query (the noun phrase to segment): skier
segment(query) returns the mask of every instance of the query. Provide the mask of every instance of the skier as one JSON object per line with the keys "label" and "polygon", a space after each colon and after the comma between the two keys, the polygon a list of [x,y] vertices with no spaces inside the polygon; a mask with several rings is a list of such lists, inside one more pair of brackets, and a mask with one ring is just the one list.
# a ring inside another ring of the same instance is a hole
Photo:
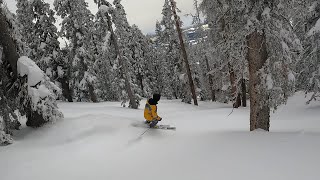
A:
{"label": "skier", "polygon": [[146,120],[146,122],[151,128],[155,127],[158,122],[162,120],[162,119],[157,113],[157,106],[159,99],[160,101],[161,95],[159,94],[153,94],[153,98],[151,98],[148,100],[147,100],[144,111],[144,116]]}

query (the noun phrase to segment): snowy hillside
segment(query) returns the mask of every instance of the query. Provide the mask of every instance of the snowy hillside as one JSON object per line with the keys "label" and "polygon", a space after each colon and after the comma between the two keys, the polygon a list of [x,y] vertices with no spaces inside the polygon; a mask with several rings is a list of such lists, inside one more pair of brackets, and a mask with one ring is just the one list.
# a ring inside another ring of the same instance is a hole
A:
{"label": "snowy hillside", "polygon": [[177,131],[151,129],[142,138],[138,137],[146,129],[131,126],[132,124],[143,120],[143,109],[134,110],[119,107],[119,103],[60,103],[59,105],[65,116],[64,120],[36,130],[25,128],[17,133],[14,138],[16,142],[12,145],[0,148],[0,168],[1,180],[107,180],[126,180],[130,179],[145,180],[210,180],[214,179],[225,180],[316,180],[320,175],[318,170],[320,145],[320,125],[319,114],[320,104],[316,103],[306,106],[301,103],[305,100],[301,93],[288,100],[288,105],[279,109],[271,118],[271,128],[269,133],[260,131],[249,132],[249,112],[247,108],[235,109],[231,116],[227,116],[232,110],[231,105],[203,102],[197,107],[176,101],[160,100],[158,114],[164,118],[162,124],[169,124],[177,127]]}

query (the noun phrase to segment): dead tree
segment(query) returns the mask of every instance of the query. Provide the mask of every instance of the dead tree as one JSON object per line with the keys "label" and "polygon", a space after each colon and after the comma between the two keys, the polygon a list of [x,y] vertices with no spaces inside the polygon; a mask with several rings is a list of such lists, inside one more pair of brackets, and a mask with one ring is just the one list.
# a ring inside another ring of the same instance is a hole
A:
{"label": "dead tree", "polygon": [[184,42],[180,25],[180,20],[177,14],[176,9],[176,3],[174,0],[170,0],[171,4],[172,11],[174,16],[176,27],[179,38],[181,49],[187,72],[190,88],[194,102],[194,105],[198,105],[197,98],[194,85],[193,79],[191,73],[190,66],[188,60],[187,54]]}

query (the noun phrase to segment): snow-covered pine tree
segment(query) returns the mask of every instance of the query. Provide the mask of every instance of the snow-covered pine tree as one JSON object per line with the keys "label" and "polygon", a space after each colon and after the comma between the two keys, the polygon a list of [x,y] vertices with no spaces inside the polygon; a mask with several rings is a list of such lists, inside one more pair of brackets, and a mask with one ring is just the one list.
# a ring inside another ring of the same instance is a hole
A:
{"label": "snow-covered pine tree", "polygon": [[36,65],[34,61],[25,56],[23,56],[18,59],[17,63],[20,85],[21,83],[18,99],[19,103],[21,103],[21,111],[26,114],[27,120],[26,126],[39,127],[48,122],[54,122],[59,119],[63,118],[63,114],[59,111],[56,100],[60,90],[40,68]]}
{"label": "snow-covered pine tree", "polygon": [[129,45],[132,44],[132,31],[130,26],[127,20],[125,10],[121,4],[121,0],[114,0],[113,3],[115,7],[110,9],[110,13],[112,16],[112,21],[116,28],[115,34],[113,35],[114,39],[113,41],[116,47],[117,57],[117,61],[119,73],[119,80],[122,91],[121,96],[123,106],[129,98],[129,107],[134,108],[132,109],[137,109],[140,103],[141,98],[139,94],[139,89],[138,85],[132,82],[132,75],[129,71],[130,64],[132,57],[132,53],[130,50]]}
{"label": "snow-covered pine tree", "polygon": [[136,25],[131,26],[132,32],[132,41],[131,39],[132,44],[129,47],[132,52],[131,66],[130,68],[133,72],[135,77],[135,81],[138,86],[139,86],[143,96],[146,97],[150,97],[150,96],[152,92],[152,86],[150,86],[152,82],[153,73],[150,68],[149,70],[150,64],[151,62],[152,64],[153,53],[150,41],[141,31]]}
{"label": "snow-covered pine tree", "polygon": [[[242,33],[242,30],[240,33],[238,27],[237,22],[239,18],[234,10],[238,6],[237,2],[221,1],[204,1],[202,4],[202,8],[206,14],[211,14],[210,16],[206,16],[210,26],[209,37],[209,43],[210,47],[213,51],[208,54],[212,56],[210,58],[214,63],[215,69],[211,72],[213,77],[222,77],[222,81],[213,81],[217,90],[217,95],[221,97],[220,94],[226,97],[234,102],[234,107],[238,107],[240,104],[240,94],[242,94],[245,99],[246,92],[241,92],[240,86],[242,79],[246,77],[246,54],[244,50],[246,46],[245,44],[245,40],[242,35],[237,35]],[[216,8],[211,11],[210,12],[206,5],[207,3],[209,6],[213,6]],[[226,101],[223,98],[218,98],[218,100]]]}
{"label": "snow-covered pine tree", "polygon": [[162,66],[165,67],[162,72],[163,76],[164,86],[161,93],[169,99],[176,98],[183,98],[187,102],[191,103],[191,98],[189,95],[185,95],[183,88],[183,84],[186,84],[186,79],[183,70],[181,52],[178,37],[174,26],[175,24],[173,18],[173,14],[171,9],[170,0],[165,0],[162,11],[163,18],[160,22],[163,27],[159,37],[159,41],[161,42],[160,46],[162,46],[163,50],[164,57],[163,57]]}
{"label": "snow-covered pine tree", "polygon": [[199,93],[201,100],[207,100],[211,99],[212,101],[216,101],[216,94],[213,85],[213,76],[209,72],[212,70],[211,65],[211,59],[208,58],[208,54],[211,50],[209,41],[207,41],[207,33],[203,27],[204,25],[200,17],[200,10],[198,0],[194,0],[194,4],[195,14],[187,14],[192,17],[192,23],[193,27],[189,33],[193,34],[192,42],[189,43],[189,52],[190,60],[195,66],[193,71],[195,72],[195,83],[200,92]]}
{"label": "snow-covered pine tree", "polygon": [[[297,52],[302,49],[300,44],[293,31],[288,15],[293,3],[289,1],[274,0],[270,1],[239,0],[233,1],[214,1],[204,0],[202,6],[212,26],[219,25],[214,28],[218,29],[221,28],[229,33],[222,33],[216,32],[216,36],[223,36],[217,39],[222,39],[221,44],[234,44],[237,49],[231,48],[227,49],[229,55],[226,59],[233,65],[233,68],[242,66],[234,66],[235,63],[245,64],[237,54],[241,54],[242,57],[247,52],[247,58],[249,69],[250,93],[250,130],[260,129],[269,130],[270,122],[270,108],[275,108],[280,104],[285,103],[288,97],[294,93],[294,83],[295,79],[292,71],[294,63],[298,60]],[[244,42],[247,46],[247,50],[243,49]]]}
{"label": "snow-covered pine tree", "polygon": [[[298,77],[298,88],[305,91],[307,93],[312,93],[311,98],[306,102],[309,103],[313,100],[319,99],[320,95],[320,1],[314,1],[303,2],[305,6],[304,12],[306,12],[303,17],[306,19],[300,24],[300,28],[296,28],[304,33],[303,44],[305,50],[300,61],[297,63]],[[298,15],[296,18],[300,18]]]}
{"label": "snow-covered pine tree", "polygon": [[30,44],[33,40],[33,29],[34,25],[33,20],[33,11],[31,6],[29,0],[17,0],[17,5],[16,3],[17,9],[16,11],[18,24],[20,30],[20,34],[21,34],[25,35],[21,37],[21,41],[25,43],[26,45],[22,53],[22,55],[26,55],[29,56],[31,52],[31,50],[29,46],[27,45]]}
{"label": "snow-covered pine tree", "polygon": [[205,42],[201,42],[203,43],[193,43],[195,44],[190,43],[188,48],[189,52],[189,58],[192,63],[191,66],[193,68],[195,85],[197,88],[199,92],[200,100],[205,100],[214,99],[214,95],[208,93],[212,92],[210,87],[209,79],[207,76],[212,77],[208,73],[210,70],[206,61],[208,59],[206,56],[207,47]]}
{"label": "snow-covered pine tree", "polygon": [[4,105],[1,109],[1,131],[4,128],[7,133],[14,128],[18,128],[19,124],[17,117],[13,111],[19,109],[21,113],[26,113],[27,117],[27,126],[37,127],[42,125],[47,122],[54,121],[63,117],[62,113],[58,109],[56,102],[56,92],[59,90],[39,68],[35,63],[28,58],[25,57],[19,58],[18,50],[20,51],[24,47],[19,40],[21,37],[16,21],[12,15],[1,4],[0,13],[0,46],[3,47],[1,51],[1,82],[1,100]]}
{"label": "snow-covered pine tree", "polygon": [[96,49],[95,53],[96,61],[95,66],[98,68],[95,68],[97,72],[97,94],[99,99],[106,101],[117,101],[120,99],[119,92],[119,87],[116,81],[116,74],[113,68],[117,54],[116,54],[112,39],[112,35],[111,30],[113,33],[111,18],[109,14],[109,8],[111,5],[110,3],[104,0],[95,0],[95,2],[98,6],[98,11],[95,18],[94,27],[95,28],[93,33],[95,38],[93,40],[95,45],[94,45]]}
{"label": "snow-covered pine tree", "polygon": [[11,135],[13,130],[19,129],[20,125],[17,115],[14,111],[19,108],[19,104],[15,100],[18,90],[15,85],[15,82],[17,78],[17,63],[16,61],[19,56],[17,52],[17,47],[15,42],[15,38],[10,37],[15,35],[15,33],[20,33],[9,28],[17,28],[14,19],[13,14],[9,12],[5,5],[4,6],[0,0],[0,104],[1,102],[0,111],[0,145],[7,145],[12,143]]}
{"label": "snow-covered pine tree", "polygon": [[30,6],[32,11],[32,15],[33,19],[32,18],[33,25],[30,33],[32,34],[32,41],[27,45],[31,48],[31,53],[29,57],[34,60],[41,69],[53,80],[57,80],[59,77],[58,69],[62,69],[60,64],[63,62],[58,62],[58,58],[60,51],[57,30],[56,26],[54,24],[56,21],[54,15],[55,15],[54,10],[50,9],[50,5],[42,0],[34,0],[30,2]]}
{"label": "snow-covered pine tree", "polygon": [[[150,87],[152,87],[152,92],[155,92],[160,93],[164,96],[170,99],[172,93],[169,92],[169,87],[167,83],[167,74],[169,73],[168,68],[168,64],[166,61],[165,56],[166,48],[162,40],[163,36],[162,35],[162,27],[159,21],[157,21],[156,24],[155,30],[155,34],[152,38],[151,36],[153,57],[149,60],[151,62],[148,65],[149,73],[147,73],[147,77],[151,77]],[[168,94],[170,94],[169,98]]]}
{"label": "snow-covered pine tree", "polygon": [[69,62],[71,65],[71,77],[72,81],[71,86],[74,91],[74,98],[78,101],[90,101],[97,102],[97,98],[95,92],[95,85],[96,77],[94,69],[93,70],[95,60],[90,47],[91,43],[87,43],[92,39],[93,23],[93,19],[94,17],[89,10],[87,3],[83,0],[74,1],[70,0],[54,0],[54,6],[57,13],[63,19],[62,23],[61,32],[63,37],[70,41],[70,45],[71,51],[69,57]]}
{"label": "snow-covered pine tree", "polygon": [[58,38],[57,29],[54,24],[56,21],[54,15],[55,15],[54,11],[50,9],[50,5],[42,0],[35,0],[31,1],[25,0],[17,0],[17,17],[21,31],[21,34],[26,34],[22,37],[22,41],[26,44],[26,48],[24,48],[25,54],[23,51],[22,55],[26,55],[35,61],[40,68],[54,81],[58,82],[61,84],[63,95],[68,101],[72,101],[69,85],[69,79],[67,71],[70,67],[66,63],[61,55]]}

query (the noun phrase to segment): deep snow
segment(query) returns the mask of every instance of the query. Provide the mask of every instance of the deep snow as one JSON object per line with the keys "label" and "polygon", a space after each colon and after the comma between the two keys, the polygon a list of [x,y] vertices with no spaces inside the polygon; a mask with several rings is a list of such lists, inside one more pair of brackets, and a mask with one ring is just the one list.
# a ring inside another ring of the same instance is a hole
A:
{"label": "deep snow", "polygon": [[24,128],[15,135],[15,144],[0,148],[0,180],[126,180],[132,179],[141,180],[213,180],[315,180],[319,179],[320,149],[320,102],[314,102],[306,107],[303,94],[299,93],[290,99],[287,106],[281,106],[271,118],[271,132],[265,132],[261,131],[249,132],[249,108],[243,108],[235,109],[232,114],[228,116],[232,110],[231,105],[206,102],[200,102],[199,107],[182,103],[177,100],[172,101],[160,100],[158,114],[164,118],[162,124],[169,124],[177,127],[177,131],[152,129],[141,138],[137,138],[146,129],[131,126],[131,124],[143,120],[143,109],[135,110],[120,107],[119,102],[93,103],[60,103],[59,105],[65,116],[65,119],[38,129]]}

